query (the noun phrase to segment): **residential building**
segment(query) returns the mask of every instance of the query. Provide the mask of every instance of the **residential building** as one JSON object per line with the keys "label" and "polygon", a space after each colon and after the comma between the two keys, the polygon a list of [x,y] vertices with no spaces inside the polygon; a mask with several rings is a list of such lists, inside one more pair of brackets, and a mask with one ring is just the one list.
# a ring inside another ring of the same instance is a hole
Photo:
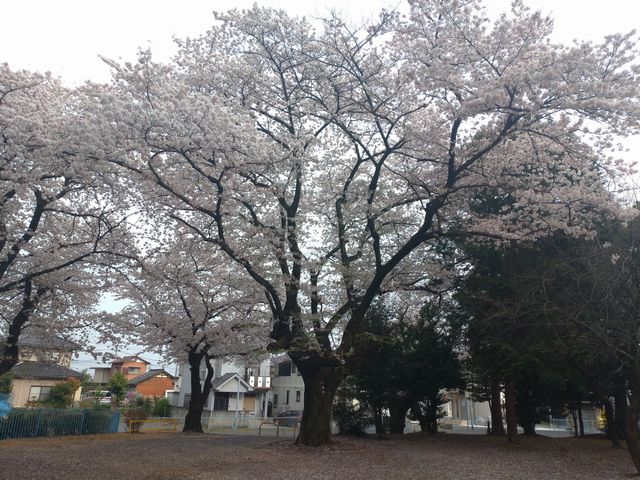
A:
{"label": "residential building", "polygon": [[[46,400],[48,398],[51,388],[57,384],[64,382],[72,378],[79,381],[82,377],[82,373],[70,369],[61,365],[49,362],[40,362],[29,361],[18,363],[11,371],[13,378],[13,385],[11,397],[11,403],[12,407],[24,407],[28,405]],[[74,401],[80,401],[81,389],[79,386],[74,395]]]}
{"label": "residential building", "polygon": [[[79,346],[73,342],[57,336],[43,337],[24,335],[20,338],[18,345],[19,349],[19,363],[12,368],[11,373],[13,377],[13,387],[11,397],[11,407],[24,407],[30,403],[39,402],[46,400],[52,387],[57,384],[73,378],[78,380],[82,379],[82,373],[69,369],[73,353]],[[76,401],[80,399],[80,387],[73,396]]]}
{"label": "residential building", "polygon": [[94,383],[100,386],[105,386],[116,372],[119,372],[123,374],[127,380],[132,380],[141,375],[148,373],[149,369],[150,363],[137,355],[132,356],[126,356],[121,358],[117,358],[113,360],[110,367],[94,367]]}
{"label": "residential building", "polygon": [[[270,365],[269,360],[264,361],[258,365],[248,365],[217,359],[213,363],[214,375],[212,381],[212,391],[204,406],[206,411],[219,413],[236,411],[236,406],[238,411],[248,415],[263,416],[268,413],[269,405],[268,396],[271,388]],[[181,364],[178,368],[178,379],[175,385],[175,391],[166,393],[173,406],[188,407],[191,395],[191,372],[188,364]],[[199,373],[200,381],[203,382],[207,374],[207,369],[202,365]]]}
{"label": "residential building", "polygon": [[147,397],[164,397],[167,391],[173,391],[176,378],[163,369],[153,369],[130,380],[129,379],[128,387],[131,391],[135,391],[138,396]]}
{"label": "residential building", "polygon": [[21,335],[18,344],[20,361],[25,361],[54,363],[67,368],[71,367],[73,352],[79,349],[79,346],[75,343],[62,337],[56,336],[47,337],[31,335]]}
{"label": "residential building", "polygon": [[491,418],[490,406],[488,402],[478,402],[473,400],[469,392],[463,392],[456,390],[447,390],[446,395],[447,402],[442,407],[445,412],[445,417],[441,419],[441,423],[452,425],[463,426],[471,428],[477,426],[486,427]]}
{"label": "residential building", "polygon": [[[236,363],[219,359],[213,362],[214,374],[212,382],[212,392],[205,405],[205,410],[215,412],[236,411],[236,396],[239,397],[238,410],[246,414],[253,414],[257,416],[274,416],[289,410],[296,410],[301,412],[304,406],[304,382],[292,361],[285,353],[262,361],[259,365]],[[175,390],[166,394],[173,405],[187,408],[190,398],[190,369],[185,363],[178,367],[178,377]],[[201,382],[205,379],[207,373],[206,368],[201,367],[199,374]]]}
{"label": "residential building", "polygon": [[294,364],[287,354],[283,354],[273,358],[271,367],[272,383],[271,400],[273,409],[272,414],[275,415],[290,410],[302,411],[304,406],[304,382],[302,377]]}

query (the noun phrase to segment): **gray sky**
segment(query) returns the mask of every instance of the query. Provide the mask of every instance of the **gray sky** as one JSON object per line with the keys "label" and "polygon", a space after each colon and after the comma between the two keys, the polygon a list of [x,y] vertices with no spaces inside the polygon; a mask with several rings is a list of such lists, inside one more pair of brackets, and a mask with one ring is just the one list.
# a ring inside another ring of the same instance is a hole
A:
{"label": "gray sky", "polygon": [[[134,60],[138,47],[151,47],[157,60],[169,59],[174,50],[173,37],[197,36],[205,32],[213,20],[212,11],[251,7],[255,0],[186,0],[169,2],[160,0],[121,0],[99,1],[77,0],[18,0],[3,3],[0,13],[2,22],[0,30],[0,62],[7,62],[13,69],[24,68],[43,72],[50,71],[72,86],[81,84],[87,79],[102,82],[109,81],[109,70],[97,55],[113,59]],[[554,42],[569,43],[574,39],[600,40],[606,34],[640,29],[640,0],[525,0],[528,5],[552,16],[555,20],[555,32],[552,38]],[[407,8],[406,3],[395,0],[271,0],[258,0],[260,5],[282,8],[295,15],[320,16],[333,8],[357,20],[375,15],[379,8],[397,6],[404,12]],[[509,8],[510,0],[485,0],[489,14],[495,16]],[[640,155],[640,139],[636,138],[624,142],[630,151],[623,156],[631,160]],[[97,362],[83,354],[73,365],[77,370],[94,366]],[[133,348],[124,353],[139,353],[158,367],[162,362],[157,356],[143,354],[139,348]]]}
{"label": "gray sky", "polygon": [[[196,36],[205,32],[213,20],[211,11],[250,7],[255,0],[183,0],[179,2],[156,0],[120,0],[100,1],[74,0],[22,0],[3,3],[0,13],[2,20],[0,31],[0,62],[8,62],[11,67],[53,72],[72,85],[80,84],[87,78],[97,81],[108,81],[109,71],[97,55],[115,59],[134,59],[138,47],[151,47],[158,59],[168,59],[173,51],[172,37]],[[640,0],[528,0],[527,5],[552,15],[556,22],[554,41],[570,42],[573,38],[598,40],[608,33],[627,31],[640,27]],[[295,15],[321,15],[334,7],[355,19],[371,16],[382,6],[407,8],[406,2],[379,0],[259,0],[258,4],[282,8]],[[509,8],[510,0],[485,0],[489,14],[494,15]]]}

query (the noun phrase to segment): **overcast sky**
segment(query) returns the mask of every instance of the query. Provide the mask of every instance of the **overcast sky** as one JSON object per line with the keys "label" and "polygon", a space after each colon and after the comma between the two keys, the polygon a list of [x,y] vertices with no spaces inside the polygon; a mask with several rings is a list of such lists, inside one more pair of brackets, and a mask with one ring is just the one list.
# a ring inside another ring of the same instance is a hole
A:
{"label": "overcast sky", "polygon": [[[173,51],[172,37],[196,36],[206,31],[213,18],[211,12],[235,8],[249,8],[255,0],[184,0],[177,2],[154,0],[117,0],[103,1],[71,0],[17,0],[3,3],[0,13],[2,24],[0,31],[0,62],[8,62],[11,67],[50,72],[60,76],[70,85],[78,85],[88,78],[95,81],[108,81],[110,71],[97,55],[115,59],[134,59],[138,47],[150,46],[158,59],[168,59]],[[607,33],[624,32],[640,27],[640,0],[527,0],[527,5],[552,15],[556,22],[555,41],[569,43],[573,38],[598,40]],[[395,0],[260,0],[258,4],[282,8],[295,15],[321,15],[334,7],[356,20],[374,15],[380,7],[395,7],[406,10],[406,3]],[[510,0],[485,0],[490,14],[495,15],[509,8]]]}
{"label": "overcast sky", "polygon": [[[100,1],[78,0],[15,0],[4,2],[0,10],[0,62],[7,62],[14,69],[22,68],[44,72],[50,71],[71,86],[81,84],[87,79],[102,82],[109,81],[109,70],[97,55],[113,59],[134,60],[138,47],[151,47],[157,60],[168,60],[174,51],[173,37],[197,36],[205,32],[213,20],[212,11],[251,7],[255,0],[185,0],[169,2],[158,0],[120,0]],[[607,33],[626,32],[640,27],[640,0],[527,0],[528,5],[555,18],[555,32],[552,38],[554,42],[569,43],[574,39],[600,40]],[[321,16],[331,9],[336,9],[356,20],[371,17],[382,7],[407,9],[406,3],[395,0],[259,0],[257,4],[285,9],[293,15]],[[510,0],[485,0],[490,15],[495,16],[509,8]],[[640,155],[640,138],[625,143],[631,151],[624,157],[632,159]],[[80,369],[96,365],[95,361],[84,355],[73,366]],[[163,362],[157,356],[141,354],[157,366]],[[127,353],[140,353],[140,349],[133,349]]]}

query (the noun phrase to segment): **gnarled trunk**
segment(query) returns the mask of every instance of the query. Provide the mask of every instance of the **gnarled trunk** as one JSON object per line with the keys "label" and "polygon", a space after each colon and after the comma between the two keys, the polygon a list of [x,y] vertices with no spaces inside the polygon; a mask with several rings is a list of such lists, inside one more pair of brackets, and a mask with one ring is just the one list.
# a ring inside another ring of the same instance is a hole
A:
{"label": "gnarled trunk", "polygon": [[23,290],[23,301],[20,309],[12,319],[8,321],[9,325],[4,348],[0,355],[0,375],[8,372],[19,362],[19,349],[18,345],[19,337],[29,320],[31,314],[47,291],[43,286],[33,291],[33,285],[31,280],[26,280]]}
{"label": "gnarled trunk", "polygon": [[429,424],[428,420],[427,415],[423,414],[422,408],[419,402],[414,402],[411,407],[411,413],[414,418],[419,422],[420,426],[422,432],[427,432],[429,428]]}
{"label": "gnarled trunk", "polygon": [[629,404],[626,413],[626,440],[628,450],[637,472],[640,474],[640,445],[638,423],[640,420],[640,378],[630,378]]}
{"label": "gnarled trunk", "polygon": [[491,423],[489,433],[492,435],[501,436],[505,434],[504,430],[502,408],[500,394],[500,384],[496,381],[492,381],[490,385],[490,401]]}
{"label": "gnarled trunk", "polygon": [[332,442],[331,420],[332,408],[336,392],[343,376],[342,368],[331,365],[324,365],[313,359],[306,360],[294,359],[297,366],[303,378],[305,387],[304,394],[304,407],[300,429],[296,443],[308,446],[320,446]]}
{"label": "gnarled trunk", "polygon": [[438,404],[439,406],[438,397],[438,392],[431,392],[427,409],[427,429],[428,433],[433,434],[438,433]]}
{"label": "gnarled trunk", "polygon": [[404,433],[406,421],[406,416],[409,406],[407,400],[404,396],[399,396],[390,403],[389,407],[390,413],[390,434],[400,434]]}
{"label": "gnarled trunk", "polygon": [[622,439],[626,438],[626,430],[627,402],[626,382],[622,382],[622,384],[618,386],[614,394],[615,420],[615,424],[618,437]]}
{"label": "gnarled trunk", "polygon": [[[189,352],[188,359],[191,377],[190,380],[191,394],[184,425],[183,432],[203,433],[202,424],[202,418],[204,406],[211,390],[211,382],[213,375],[213,368],[210,363],[210,359],[202,352],[193,352]],[[199,374],[201,363],[204,358],[207,369],[207,375],[202,386]]]}
{"label": "gnarled trunk", "polygon": [[612,443],[613,447],[619,448],[621,445],[616,426],[614,408],[610,398],[604,396],[602,400],[604,407],[605,412],[606,430],[608,436]]}

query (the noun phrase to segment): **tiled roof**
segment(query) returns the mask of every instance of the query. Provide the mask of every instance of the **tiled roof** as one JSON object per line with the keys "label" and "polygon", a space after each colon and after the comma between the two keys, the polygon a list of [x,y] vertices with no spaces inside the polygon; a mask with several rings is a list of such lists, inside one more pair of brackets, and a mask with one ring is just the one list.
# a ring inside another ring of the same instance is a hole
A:
{"label": "tiled roof", "polygon": [[76,350],[80,348],[76,343],[56,335],[50,336],[32,335],[24,334],[19,337],[18,343],[19,347],[26,347],[44,349]]}
{"label": "tiled roof", "polygon": [[147,361],[140,357],[136,355],[132,355],[134,356],[127,356],[120,358],[116,358],[112,360],[112,364],[122,363],[127,362],[135,362],[140,361],[147,364],[151,363]]}
{"label": "tiled roof", "polygon": [[235,373],[227,373],[211,381],[213,389],[216,389],[225,383],[232,378],[238,374]]}
{"label": "tiled roof", "polygon": [[163,369],[152,369],[147,372],[136,377],[128,381],[128,385],[136,385],[144,381],[154,377],[159,374],[163,373],[171,379],[176,379],[174,377]]}
{"label": "tiled roof", "polygon": [[11,370],[11,374],[16,378],[28,378],[51,379],[66,379],[70,377],[82,378],[82,373],[78,372],[57,364],[49,362],[36,362],[26,361],[15,365]]}
{"label": "tiled roof", "polygon": [[230,372],[212,380],[212,386],[215,391],[231,379],[237,377],[241,383],[245,385],[249,391],[254,389],[237,373]]}

